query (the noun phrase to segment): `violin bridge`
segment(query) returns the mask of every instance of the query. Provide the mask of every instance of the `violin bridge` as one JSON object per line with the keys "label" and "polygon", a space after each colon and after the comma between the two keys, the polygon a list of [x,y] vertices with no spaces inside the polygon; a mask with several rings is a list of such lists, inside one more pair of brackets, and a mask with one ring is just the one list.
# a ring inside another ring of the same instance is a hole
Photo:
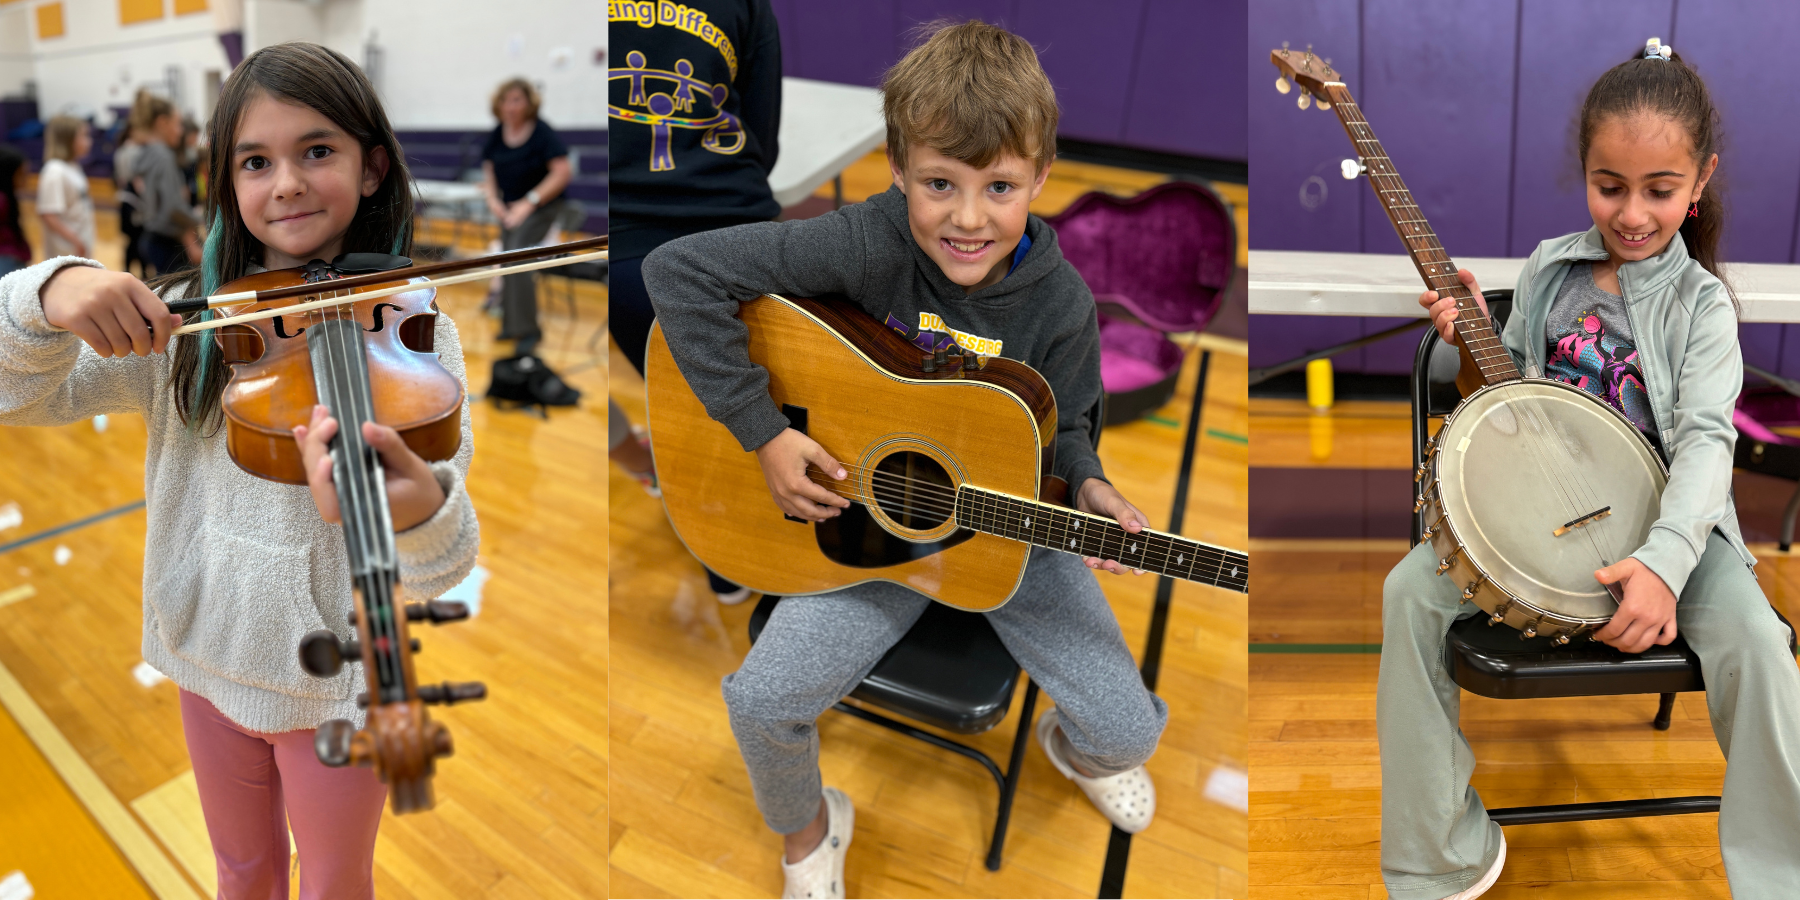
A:
{"label": "violin bridge", "polygon": [[1609,505],[1600,509],[1569,521],[1553,531],[1553,536],[1560,537],[1575,529],[1607,517],[1612,513]]}

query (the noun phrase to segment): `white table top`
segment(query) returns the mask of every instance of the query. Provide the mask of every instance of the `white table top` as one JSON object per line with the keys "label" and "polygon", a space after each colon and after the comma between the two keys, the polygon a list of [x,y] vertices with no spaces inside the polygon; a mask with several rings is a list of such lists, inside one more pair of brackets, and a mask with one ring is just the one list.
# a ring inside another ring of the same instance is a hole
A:
{"label": "white table top", "polygon": [[800,202],[854,161],[886,143],[879,90],[871,88],[805,79],[783,77],[782,117],[779,128],[779,157],[768,181],[775,198],[783,208]]}
{"label": "white table top", "polygon": [[[1408,258],[1402,255],[1250,250],[1249,259],[1248,301],[1251,314],[1423,317],[1424,311],[1416,301],[1424,286]],[[1800,322],[1800,265],[1739,263],[1726,266],[1739,297],[1743,322]],[[1526,260],[1502,258],[1457,258],[1457,265],[1470,270],[1484,289],[1512,288]]]}
{"label": "white table top", "polygon": [[428,180],[415,179],[413,184],[416,197],[426,203],[451,203],[481,201],[484,196],[480,185],[467,182]]}

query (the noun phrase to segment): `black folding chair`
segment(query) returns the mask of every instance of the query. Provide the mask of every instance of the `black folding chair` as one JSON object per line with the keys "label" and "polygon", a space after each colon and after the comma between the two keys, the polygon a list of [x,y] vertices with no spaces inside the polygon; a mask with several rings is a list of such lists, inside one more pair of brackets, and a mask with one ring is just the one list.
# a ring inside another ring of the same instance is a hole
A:
{"label": "black folding chair", "polygon": [[[1584,640],[1559,648],[1547,637],[1524,639],[1515,628],[1488,625],[1488,617],[1477,615],[1452,624],[1444,650],[1444,664],[1457,685],[1480,696],[1501,699],[1533,699],[1659,693],[1661,702],[1651,725],[1661,731],[1669,728],[1676,693],[1705,690],[1699,658],[1680,635],[1668,646],[1653,646],[1642,654],[1627,654],[1606,645]],[[1415,358],[1412,386],[1413,459],[1416,468],[1422,461],[1432,417],[1447,415],[1462,398],[1453,381],[1460,362],[1458,349],[1442,341],[1434,327],[1421,340]],[[1718,795],[1548,805],[1488,810],[1489,817],[1501,825],[1530,824],[1711,812],[1719,810]],[[1503,329],[1511,308],[1512,290],[1485,291],[1484,295],[1497,332]],[[1419,512],[1414,512],[1413,543],[1418,544],[1424,525]]]}
{"label": "black folding chair", "polygon": [[[934,603],[849,695],[856,700],[959,735],[983,734],[1006,718],[1017,685],[1023,680],[1026,691],[1006,770],[980,750],[858,706],[839,701],[832,708],[977,761],[991,774],[999,789],[996,819],[985,864],[991,872],[999,869],[1012,806],[1033,725],[1038,686],[1025,676],[984,615]],[[755,642],[782,597],[765,594],[753,612],[749,624],[750,641]],[[1089,413],[1093,444],[1097,448],[1105,415],[1104,395]]]}

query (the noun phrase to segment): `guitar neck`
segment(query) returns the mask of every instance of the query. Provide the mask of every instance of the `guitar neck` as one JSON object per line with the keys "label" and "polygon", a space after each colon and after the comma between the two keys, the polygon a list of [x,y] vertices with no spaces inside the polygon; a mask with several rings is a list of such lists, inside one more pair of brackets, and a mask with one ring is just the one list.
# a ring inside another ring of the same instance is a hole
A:
{"label": "guitar neck", "polygon": [[1425,284],[1441,296],[1455,297],[1459,312],[1454,325],[1465,347],[1479,369],[1486,385],[1519,379],[1521,375],[1472,293],[1457,277],[1457,268],[1445,250],[1344,84],[1333,81],[1325,85],[1335,112],[1356,148],[1371,185]]}
{"label": "guitar neck", "polygon": [[1249,571],[1247,554],[1198,542],[1175,535],[1148,530],[1130,534],[1114,520],[1039,501],[964,485],[957,489],[955,515],[958,524],[969,529],[1064,552],[1115,560],[1134,568],[1246,593]]}

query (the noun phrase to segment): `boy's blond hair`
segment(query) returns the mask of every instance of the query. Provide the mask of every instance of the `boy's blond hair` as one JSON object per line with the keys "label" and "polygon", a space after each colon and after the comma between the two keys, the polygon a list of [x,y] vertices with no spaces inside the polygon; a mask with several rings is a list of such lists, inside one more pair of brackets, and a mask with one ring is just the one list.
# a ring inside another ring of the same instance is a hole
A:
{"label": "boy's blond hair", "polygon": [[46,123],[44,156],[46,161],[56,159],[75,163],[74,146],[77,137],[81,130],[87,127],[85,122],[70,116],[59,115],[54,117]]}
{"label": "boy's blond hair", "polygon": [[1006,153],[1032,161],[1038,173],[1054,159],[1058,109],[1053,88],[1030,45],[1017,35],[975,19],[957,24],[937,22],[924,27],[927,39],[884,74],[882,86],[888,153],[898,168],[905,170],[908,145],[919,144],[979,169]]}

